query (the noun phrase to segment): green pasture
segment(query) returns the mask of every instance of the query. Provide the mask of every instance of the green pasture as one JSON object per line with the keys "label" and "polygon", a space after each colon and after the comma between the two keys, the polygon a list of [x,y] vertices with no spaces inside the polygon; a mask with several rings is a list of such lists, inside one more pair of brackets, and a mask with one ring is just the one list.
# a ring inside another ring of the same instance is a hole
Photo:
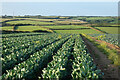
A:
{"label": "green pasture", "polygon": [[103,20],[110,19],[114,19],[111,17],[88,17],[90,18],[86,18],[86,20]]}
{"label": "green pasture", "polygon": [[25,20],[21,20],[19,21],[15,21],[5,22],[8,24],[44,24],[42,25],[47,24],[55,24],[51,22],[45,22],[35,21]]}
{"label": "green pasture", "polygon": [[118,34],[118,28],[120,31],[120,27],[95,27],[97,28],[110,34]]}
{"label": "green pasture", "polygon": [[[38,30],[51,32],[53,31],[45,28],[43,28],[39,26],[18,26],[18,29],[15,31],[30,31],[28,32],[36,31],[40,31]],[[7,26],[3,27],[0,27],[0,29],[4,30],[8,30],[12,31],[14,27],[15,26]]]}
{"label": "green pasture", "polygon": [[42,26],[44,27],[52,29],[72,29],[85,28],[89,28],[83,25],[57,25],[55,26]]}
{"label": "green pasture", "polygon": [[113,24],[109,26],[116,27],[120,27],[120,26],[117,22],[117,24]]}
{"label": "green pasture", "polygon": [[[88,16],[84,17],[83,16],[81,17],[76,17],[71,19],[80,19],[93,20],[102,20],[109,19],[113,19],[113,17],[95,17],[97,16],[92,17]],[[115,17],[114,16],[114,18],[115,18]]]}
{"label": "green pasture", "polygon": [[61,21],[55,21],[55,24],[64,24],[62,25],[66,24],[64,25],[76,24],[74,25],[80,24],[87,23],[83,21],[78,21],[80,22],[76,21],[68,20],[63,21],[65,20]]}
{"label": "green pasture", "polygon": [[83,33],[86,34],[103,34],[100,32],[96,31],[92,29],[86,29],[88,30],[84,29],[82,30],[53,30],[57,33],[66,33],[79,34]]}
{"label": "green pasture", "polygon": [[58,20],[59,19],[43,19],[31,18],[15,18],[18,19],[23,19],[27,20],[40,21],[46,22]]}
{"label": "green pasture", "polygon": [[13,20],[13,18],[9,19],[6,19],[2,18],[1,20],[0,18],[0,22],[3,22],[9,20]]}
{"label": "green pasture", "polygon": [[8,30],[12,31],[14,26],[3,26],[5,27],[0,27],[1,30]]}
{"label": "green pasture", "polygon": [[18,29],[16,30],[21,31],[30,31],[30,32],[38,30],[47,31],[51,31],[45,28],[43,28],[39,26],[18,26]]}

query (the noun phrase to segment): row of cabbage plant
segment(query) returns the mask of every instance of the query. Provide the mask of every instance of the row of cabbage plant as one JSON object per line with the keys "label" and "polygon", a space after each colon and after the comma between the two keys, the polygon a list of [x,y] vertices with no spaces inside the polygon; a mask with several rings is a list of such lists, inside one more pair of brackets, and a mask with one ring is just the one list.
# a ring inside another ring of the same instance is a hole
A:
{"label": "row of cabbage plant", "polygon": [[[46,38],[41,41],[37,41],[36,43],[32,43],[35,45],[29,45],[27,48],[21,49],[11,53],[11,54],[8,55],[3,58],[2,59],[2,71],[3,73],[7,71],[5,70],[8,70],[14,67],[15,65],[20,63],[26,60],[30,57],[30,55],[34,54],[35,52],[40,50],[48,45],[53,43],[61,39],[55,37],[51,37],[51,40],[50,38],[46,39],[48,37],[44,37]],[[65,37],[67,36],[62,36]]]}
{"label": "row of cabbage plant", "polygon": [[91,56],[90,55],[90,54],[87,49],[85,44],[84,43],[84,42],[81,37],[78,37],[76,40],[76,42],[74,48],[74,54],[73,52],[74,59],[72,67],[73,68],[72,72],[71,76],[72,74],[73,79],[84,79],[82,78],[87,79],[93,79],[98,78],[96,79],[101,78],[102,78],[103,72],[102,74],[101,70],[97,69],[96,65],[93,63],[93,60]]}
{"label": "row of cabbage plant", "polygon": [[73,49],[74,43],[75,39],[74,41],[75,38],[70,38],[72,39],[68,39],[70,40],[68,41],[63,45],[61,49],[58,49],[60,50],[56,53],[57,54],[53,56],[53,61],[48,64],[47,67],[48,68],[45,68],[41,71],[43,71],[42,77],[39,77],[40,80],[40,78],[44,78],[47,79],[45,78],[49,79],[54,78],[52,79],[59,78],[63,79],[67,77],[67,79],[70,75],[70,70],[71,68],[70,67],[72,59],[72,53],[71,53]]}
{"label": "row of cabbage plant", "polygon": [[25,61],[21,63],[20,63],[13,68],[14,69],[8,70],[7,69],[7,73],[4,73],[2,77],[2,79],[11,79],[9,80],[18,79],[35,79],[37,75],[39,75],[40,70],[42,70],[45,66],[46,65],[52,60],[52,57],[53,55],[60,47],[61,46],[71,37],[67,37],[63,39],[60,39],[60,40],[56,42],[51,44],[39,51],[34,53],[34,54],[30,56],[30,58]]}

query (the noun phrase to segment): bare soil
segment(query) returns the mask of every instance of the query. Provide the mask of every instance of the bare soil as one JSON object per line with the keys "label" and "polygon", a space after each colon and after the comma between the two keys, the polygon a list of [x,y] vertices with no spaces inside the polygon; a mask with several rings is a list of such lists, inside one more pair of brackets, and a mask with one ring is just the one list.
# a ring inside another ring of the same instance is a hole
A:
{"label": "bare soil", "polygon": [[119,75],[120,70],[119,70],[118,66],[116,66],[110,63],[113,62],[109,60],[106,55],[102,52],[95,46],[94,45],[94,44],[89,41],[84,37],[83,36],[83,40],[84,40],[87,47],[89,51],[90,52],[93,59],[93,61],[96,65],[98,68],[99,69],[104,73],[103,79],[106,80],[120,80],[120,73]]}
{"label": "bare soil", "polygon": [[106,33],[100,30],[90,26],[90,24],[86,24],[88,25],[84,25],[86,26],[99,32],[104,33]]}

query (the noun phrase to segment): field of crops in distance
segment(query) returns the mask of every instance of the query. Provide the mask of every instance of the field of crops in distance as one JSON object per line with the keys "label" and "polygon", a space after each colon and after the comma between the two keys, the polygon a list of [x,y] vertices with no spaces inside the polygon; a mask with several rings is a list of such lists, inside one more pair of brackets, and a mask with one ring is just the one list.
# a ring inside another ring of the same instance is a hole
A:
{"label": "field of crops in distance", "polygon": [[30,31],[30,32],[38,30],[39,32],[39,30],[44,31],[49,31],[47,32],[51,31],[47,29],[39,26],[18,26],[18,29],[16,30],[21,31]]}
{"label": "field of crops in distance", "polygon": [[0,22],[3,22],[9,20],[14,20],[12,19],[2,19],[4,18],[0,19]]}
{"label": "field of crops in distance", "polygon": [[25,20],[18,20],[20,21],[15,21],[5,22],[8,24],[42,24],[40,25],[44,24],[42,25],[47,24],[55,24],[51,22],[43,22],[37,21]]}
{"label": "field of crops in distance", "polygon": [[[76,34],[39,34],[35,35],[36,33],[29,35],[31,36],[27,36],[28,34],[28,33],[22,33],[21,35],[17,34],[17,37],[14,37],[14,35],[6,34],[3,35],[3,42],[2,47],[3,45],[2,58],[2,74],[3,72],[2,78],[5,79],[33,79],[50,78],[48,79],[57,78],[63,79],[68,78],[76,79],[81,78],[87,78],[91,79],[96,78],[100,78],[104,75],[103,74],[96,66],[93,62],[93,60],[86,46],[83,41],[81,36]],[[24,34],[24,36],[20,36],[23,35]]]}
{"label": "field of crops in distance", "polygon": [[[34,24],[38,25],[36,24],[43,25],[55,25],[53,24],[60,25],[78,25],[86,23],[87,22],[82,21],[78,20],[80,21],[77,21],[69,19],[65,20],[67,19],[33,19],[29,18],[31,19],[27,18],[23,18],[19,19],[20,18],[15,18],[18,20],[15,21],[11,21],[5,23],[7,24],[11,24],[11,25],[15,24],[13,25],[18,24],[32,24],[36,25]],[[24,20],[20,20],[22,19],[23,19]],[[14,19],[13,18],[13,20],[14,20]]]}
{"label": "field of crops in distance", "polygon": [[97,28],[110,34],[118,34],[120,27],[95,27]]}
{"label": "field of crops in distance", "polygon": [[85,23],[87,22],[81,21],[77,22],[73,21],[69,21],[65,20],[67,21],[55,21],[56,24],[64,24],[68,25],[71,24],[75,25]]}
{"label": "field of crops in distance", "polygon": [[78,34],[84,33],[85,34],[102,34],[102,33],[92,29],[84,29],[80,30],[53,30],[57,33],[65,33]]}
{"label": "field of crops in distance", "polygon": [[[36,31],[42,31],[51,32],[53,31],[40,26],[17,26],[16,32],[17,31],[27,31],[31,32]],[[0,29],[4,30],[13,31],[14,30],[14,26],[3,26],[5,27],[0,27]]]}
{"label": "field of crops in distance", "polygon": [[52,29],[91,29],[83,25],[58,25],[56,26],[42,26],[44,27]]}
{"label": "field of crops in distance", "polygon": [[5,27],[0,27],[0,30],[11,30],[12,31],[14,26],[3,26]]}
{"label": "field of crops in distance", "polygon": [[86,20],[103,20],[110,19],[114,19],[111,17],[88,17],[90,18],[86,18]]}
{"label": "field of crops in distance", "polygon": [[[32,20],[36,21],[49,22],[56,21],[58,19],[37,19],[31,18],[27,18],[27,20]],[[25,19],[24,17],[23,19]],[[21,18],[20,17],[20,19],[21,19]]]}
{"label": "field of crops in distance", "polygon": [[5,35],[7,34],[2,34],[3,39],[6,38],[13,37],[17,37],[28,36],[41,35],[47,34],[45,33],[39,33],[35,32],[33,33],[15,33],[9,34]]}
{"label": "field of crops in distance", "polygon": [[[97,17],[93,16],[95,17],[82,17],[72,18],[75,19],[80,19],[93,20],[105,20],[109,19],[110,20],[115,18],[115,17]],[[117,19],[117,16],[116,18]]]}

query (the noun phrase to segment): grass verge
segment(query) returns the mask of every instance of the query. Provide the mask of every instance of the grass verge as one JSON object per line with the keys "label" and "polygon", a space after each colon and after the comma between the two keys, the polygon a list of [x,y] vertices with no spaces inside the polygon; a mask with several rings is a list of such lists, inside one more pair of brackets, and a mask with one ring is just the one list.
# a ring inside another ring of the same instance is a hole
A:
{"label": "grass verge", "polygon": [[107,55],[108,59],[112,60],[112,63],[117,66],[120,66],[120,54],[117,54],[117,52],[115,50],[111,49],[108,48],[106,43],[100,43],[91,38],[89,35],[83,34],[81,34],[96,46],[96,47],[106,55]]}

